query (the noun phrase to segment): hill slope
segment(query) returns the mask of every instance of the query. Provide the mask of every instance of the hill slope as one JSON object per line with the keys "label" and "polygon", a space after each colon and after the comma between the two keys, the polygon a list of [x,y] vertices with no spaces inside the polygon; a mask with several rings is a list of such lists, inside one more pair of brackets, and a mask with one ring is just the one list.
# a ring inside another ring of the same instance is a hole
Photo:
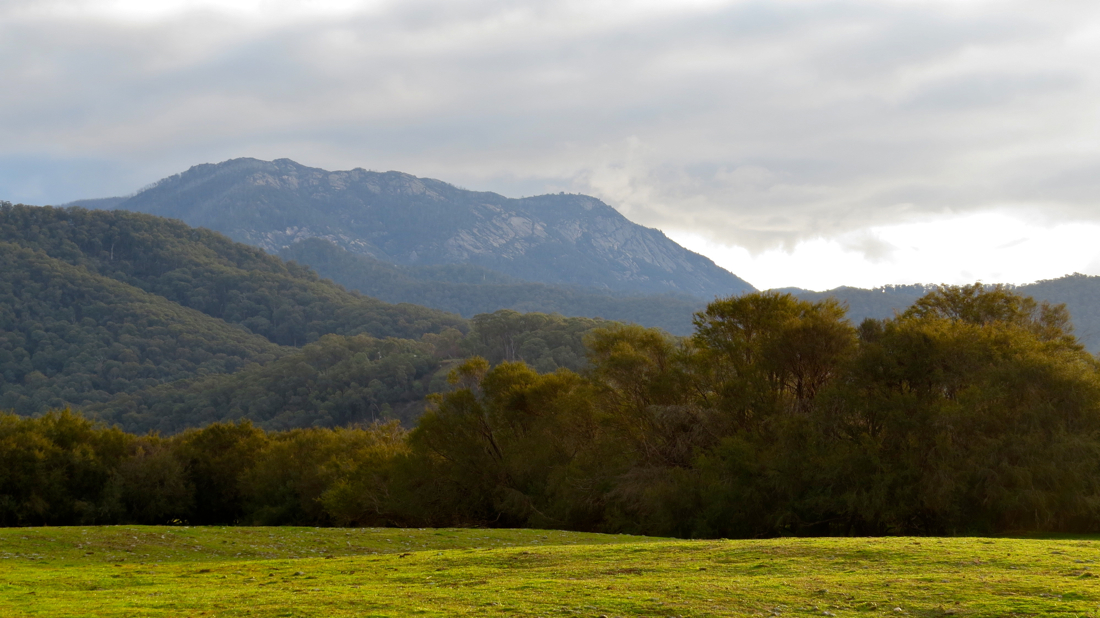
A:
{"label": "hill slope", "polygon": [[0,241],[0,409],[13,409],[22,414],[32,414],[48,408],[105,401],[112,395],[200,374],[232,372],[248,362],[271,360],[282,353],[279,347],[259,335],[125,284],[18,245]]}
{"label": "hill slope", "polygon": [[309,266],[320,274],[348,288],[388,302],[407,302],[456,313],[466,317],[507,309],[523,312],[559,313],[566,316],[597,317],[661,328],[675,335],[687,336],[692,332],[692,314],[704,308],[705,303],[693,297],[672,294],[642,296],[585,288],[578,288],[522,281],[494,271],[471,265],[395,266],[367,256],[354,254],[319,237],[296,242],[279,252],[279,256]]}
{"label": "hill slope", "polygon": [[288,264],[253,247],[237,244],[211,231],[192,229],[179,222],[137,213],[12,206],[0,203],[0,407],[31,415],[53,407],[103,404],[118,395],[138,392],[164,383],[235,371],[251,363],[265,363],[288,354],[292,346],[308,343],[326,335],[420,338],[425,334],[467,330],[466,322],[459,316],[412,305],[392,305],[347,291],[301,266]]}
{"label": "hill slope", "polygon": [[213,374],[190,380],[180,380],[121,395],[105,403],[88,406],[86,411],[113,425],[117,424],[132,432],[156,431],[164,435],[177,433],[189,427],[201,427],[211,423],[247,419],[263,428],[328,427],[402,418],[408,421],[420,414],[426,393],[445,388],[445,375],[436,375],[441,364],[430,343],[395,339],[380,340],[365,336],[345,337],[329,335],[266,365],[253,364],[233,374]]}
{"label": "hill slope", "polygon": [[521,359],[544,374],[563,368],[579,371],[586,365],[584,335],[604,323],[598,320],[531,313],[522,315],[506,310],[491,314],[482,314],[472,319],[466,337],[453,328],[439,335],[427,334],[420,340],[327,335],[264,365],[252,364],[232,374],[219,373],[150,386],[141,390],[124,392],[104,403],[94,403],[83,408],[85,412],[132,432],[157,431],[164,435],[212,423],[246,419],[263,428],[280,430],[298,427],[327,427],[396,419],[411,426],[425,409],[425,394],[448,390],[447,375],[458,357],[478,355],[494,364]]}
{"label": "hill slope", "polygon": [[360,169],[334,172],[303,166],[284,158],[271,162],[250,159],[236,159],[217,164],[198,165],[116,204],[116,208],[181,219],[191,225],[206,227],[274,253],[300,240],[313,237],[324,238],[350,251],[396,265],[473,264],[528,281],[585,286],[648,294],[672,293],[687,294],[707,300],[751,290],[751,286],[706,258],[682,248],[658,231],[634,224],[606,204],[588,196],[563,194],[511,199],[492,193],[467,191],[439,181],[396,172],[377,173]]}
{"label": "hill slope", "polygon": [[350,335],[364,333],[377,337],[419,338],[423,334],[465,324],[459,316],[412,305],[392,305],[345,290],[304,267],[286,262],[208,230],[194,229],[180,222],[137,213],[16,206],[0,209],[0,240],[37,250],[49,256],[162,297],[170,301],[233,324],[239,324],[279,345],[301,345],[329,333]]}

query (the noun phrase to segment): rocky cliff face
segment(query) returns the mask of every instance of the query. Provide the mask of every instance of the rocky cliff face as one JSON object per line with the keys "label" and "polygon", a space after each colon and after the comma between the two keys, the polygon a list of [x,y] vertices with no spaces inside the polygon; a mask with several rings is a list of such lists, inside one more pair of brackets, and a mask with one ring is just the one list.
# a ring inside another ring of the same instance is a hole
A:
{"label": "rocky cliff face", "polygon": [[634,224],[606,204],[589,196],[563,194],[511,199],[492,193],[467,191],[443,182],[396,172],[377,173],[361,169],[333,172],[303,166],[286,159],[269,162],[252,159],[238,159],[216,164],[200,165],[163,181],[118,204],[118,208],[178,218],[191,225],[208,227],[273,253],[306,238],[321,237],[353,252],[402,265],[470,263],[531,281],[586,286],[644,293],[682,293],[706,299],[749,291],[753,287],[706,258],[682,248],[659,231]]}

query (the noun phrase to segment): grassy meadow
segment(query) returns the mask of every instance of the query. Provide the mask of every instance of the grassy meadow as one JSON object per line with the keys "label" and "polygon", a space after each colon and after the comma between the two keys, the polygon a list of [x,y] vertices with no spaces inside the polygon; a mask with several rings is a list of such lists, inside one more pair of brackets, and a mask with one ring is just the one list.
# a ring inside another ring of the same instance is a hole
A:
{"label": "grassy meadow", "polygon": [[917,616],[1100,616],[1100,539],[923,538],[842,538],[692,541],[534,530],[436,529],[361,529],[120,526],[0,529],[0,616],[206,616],[340,617],[349,616]]}

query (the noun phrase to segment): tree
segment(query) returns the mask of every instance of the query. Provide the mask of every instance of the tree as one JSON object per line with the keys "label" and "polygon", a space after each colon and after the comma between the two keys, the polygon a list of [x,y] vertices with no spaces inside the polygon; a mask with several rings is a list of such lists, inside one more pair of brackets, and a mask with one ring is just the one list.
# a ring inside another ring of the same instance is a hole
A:
{"label": "tree", "polygon": [[773,415],[784,412],[808,413],[821,392],[837,374],[855,349],[856,338],[854,329],[844,320],[844,308],[831,299],[813,303],[797,299],[789,294],[762,292],[715,301],[695,317],[696,333],[693,339],[698,350],[695,365],[706,376],[707,388],[705,400],[724,414],[733,426],[725,429],[748,428]]}
{"label": "tree", "polygon": [[571,465],[582,465],[597,432],[591,391],[583,378],[567,369],[541,375],[522,363],[503,363],[490,370],[485,359],[475,358],[458,367],[451,376],[458,389],[433,397],[432,406],[409,437],[418,479],[434,489],[417,493],[434,498],[409,509],[428,514],[443,512],[455,523],[558,526],[590,517],[585,508],[562,496],[570,491],[565,478]]}
{"label": "tree", "polygon": [[853,476],[842,479],[850,513],[884,531],[944,532],[1067,529],[1100,523],[1099,443],[1100,427],[1100,368],[1067,331],[1068,319],[1062,307],[1043,307],[1000,286],[987,289],[977,284],[963,287],[943,286],[927,295],[897,319],[863,325],[860,354],[842,388],[836,392],[844,411],[822,421],[836,430],[862,465],[847,465]]}

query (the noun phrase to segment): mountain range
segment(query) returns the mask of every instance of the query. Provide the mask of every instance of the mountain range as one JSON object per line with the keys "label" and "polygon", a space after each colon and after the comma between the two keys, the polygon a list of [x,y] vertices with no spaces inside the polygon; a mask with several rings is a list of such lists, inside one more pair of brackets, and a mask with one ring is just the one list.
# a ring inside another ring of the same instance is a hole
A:
{"label": "mountain range", "polygon": [[212,229],[275,254],[307,238],[322,238],[354,254],[401,266],[466,264],[491,270],[523,281],[640,294],[679,294],[706,300],[752,291],[753,287],[705,257],[681,247],[659,231],[637,225],[600,200],[583,195],[559,194],[514,199],[488,192],[469,191],[441,181],[393,171],[381,173],[359,169],[332,172],[304,166],[288,159],[267,161],[245,158],[198,166],[164,179],[128,198],[75,202],[85,207],[110,207],[179,219],[193,226]]}

